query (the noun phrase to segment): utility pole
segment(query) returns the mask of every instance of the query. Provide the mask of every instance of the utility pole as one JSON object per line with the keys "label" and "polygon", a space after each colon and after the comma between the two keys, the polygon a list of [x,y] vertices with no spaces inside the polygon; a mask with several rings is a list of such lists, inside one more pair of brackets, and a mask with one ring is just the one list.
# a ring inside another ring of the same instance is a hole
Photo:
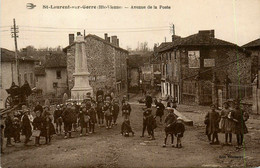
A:
{"label": "utility pole", "polygon": [[12,38],[14,38],[15,46],[15,51],[16,67],[17,75],[18,79],[17,77],[18,81],[18,85],[20,88],[21,84],[20,77],[19,69],[19,65],[18,52],[17,42],[18,34],[16,33],[19,33],[18,29],[19,29],[17,25],[16,27],[16,23],[14,18],[13,21],[13,27],[11,28]]}

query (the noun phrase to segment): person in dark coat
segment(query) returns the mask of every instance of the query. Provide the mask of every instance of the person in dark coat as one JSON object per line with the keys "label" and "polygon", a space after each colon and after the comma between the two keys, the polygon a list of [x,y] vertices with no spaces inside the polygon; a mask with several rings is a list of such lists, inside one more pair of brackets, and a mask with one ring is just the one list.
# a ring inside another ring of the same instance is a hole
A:
{"label": "person in dark coat", "polygon": [[115,99],[112,103],[112,107],[111,111],[112,109],[113,121],[113,125],[117,125],[116,121],[117,121],[118,116],[120,107],[119,108],[119,103],[118,99]]}
{"label": "person in dark coat", "polygon": [[7,117],[5,120],[5,127],[4,134],[7,139],[6,147],[10,147],[13,146],[11,142],[11,137],[13,137],[13,132],[14,130],[13,125],[13,121],[11,117],[11,114],[9,113],[8,112]]}
{"label": "person in dark coat", "polygon": [[20,118],[14,117],[13,126],[13,131],[14,129],[13,134],[15,143],[17,143],[21,142],[20,139],[21,125],[21,121],[18,119]]}
{"label": "person in dark coat", "polygon": [[[34,119],[32,125],[33,123],[33,130],[42,131],[43,129],[43,118],[41,117],[41,113],[39,109],[37,112],[36,110],[36,117]],[[35,146],[39,146],[40,144],[40,133],[39,136],[35,136]]]}
{"label": "person in dark coat", "polygon": [[33,111],[36,113],[36,111],[40,111],[42,114],[43,110],[43,107],[41,106],[39,100],[38,102],[37,100],[36,105]]}
{"label": "person in dark coat", "polygon": [[124,118],[125,119],[129,119],[131,112],[131,106],[128,102],[128,100],[125,100],[125,101],[122,107],[122,115]]}
{"label": "person in dark coat", "polygon": [[95,102],[93,101],[91,101],[91,108],[89,110],[89,114],[90,118],[89,123],[89,133],[91,134],[95,132],[95,123],[97,123],[96,115],[96,111]]}
{"label": "person in dark coat", "polygon": [[54,122],[56,125],[56,132],[57,134],[61,134],[62,122],[63,122],[62,119],[62,114],[63,112],[60,106],[61,105],[57,105],[57,107],[54,112],[53,116],[54,120]]}
{"label": "person in dark coat", "polygon": [[3,151],[3,149],[4,135],[4,125],[5,124],[1,123],[1,143],[0,141],[1,145],[1,154],[5,153]]}
{"label": "person in dark coat", "polygon": [[[148,108],[149,109],[142,109],[144,110],[143,115],[143,128],[141,137],[144,137],[144,134],[148,124],[148,118],[151,114],[152,113],[152,109]],[[148,134],[150,137],[149,131]]]}
{"label": "person in dark coat", "polygon": [[32,128],[30,122],[31,122],[28,116],[28,111],[24,111],[24,115],[23,115],[21,120],[22,122],[21,121],[22,134],[25,135],[25,140],[24,144],[27,145],[27,144],[30,140],[30,138],[32,134]]}
{"label": "person in dark coat", "polygon": [[72,125],[74,121],[74,117],[71,107],[72,109],[72,105],[70,104],[68,104],[66,109],[64,111],[62,115],[62,117],[64,124],[65,135],[64,137],[66,140],[68,133],[70,138],[71,136],[72,138],[71,134],[72,129]]}
{"label": "person in dark coat", "polygon": [[129,133],[132,133],[132,136],[134,136],[134,133],[130,124],[130,120],[129,119],[125,119],[121,126],[121,135],[128,136],[129,136]]}
{"label": "person in dark coat", "polygon": [[249,117],[248,113],[245,112],[241,109],[240,108],[238,103],[236,106],[236,108],[232,116],[233,119],[235,123],[235,132],[237,139],[237,148],[240,148],[243,144],[244,134],[247,134],[248,132],[248,130],[245,124],[245,123],[248,119]]}
{"label": "person in dark coat", "polygon": [[220,130],[219,127],[220,116],[218,112],[215,111],[215,105],[211,105],[211,112],[209,112],[206,116],[207,119],[208,117],[208,129],[207,127],[208,134],[213,135],[212,140],[210,144],[212,145],[217,144],[219,144],[218,134]]}
{"label": "person in dark coat", "polygon": [[89,119],[90,119],[88,111],[86,107],[83,107],[79,114],[78,115],[78,121],[80,125],[81,129],[80,132],[80,136],[82,136],[84,128],[86,131],[86,137],[88,134],[88,128],[87,128],[89,123]]}
{"label": "person in dark coat", "polygon": [[157,108],[156,112],[156,116],[159,116],[160,118],[160,122],[162,122],[162,117],[164,114],[165,107],[162,103],[160,98],[158,102],[156,105],[156,110]]}
{"label": "person in dark coat", "polygon": [[103,110],[105,116],[106,124],[106,128],[108,129],[112,127],[112,118],[111,105],[109,101],[105,102],[105,106],[104,104],[102,111]]}
{"label": "person in dark coat", "polygon": [[41,136],[45,137],[45,144],[49,144],[51,141],[52,134],[53,136],[55,133],[55,129],[49,114],[49,115],[46,116],[43,120],[42,125]]}
{"label": "person in dark coat", "polygon": [[102,109],[104,105],[103,99],[101,95],[99,95],[97,100],[97,104],[96,108],[98,119],[98,125],[100,126],[104,124],[104,114]]}
{"label": "person in dark coat", "polygon": [[151,108],[152,103],[153,101],[151,95],[149,93],[146,95],[145,102],[147,108]]}
{"label": "person in dark coat", "polygon": [[76,106],[78,105],[73,104],[71,108],[72,115],[73,119],[72,117],[73,123],[72,124],[73,128],[73,132],[77,132],[77,115],[78,115],[77,111],[77,107]]}

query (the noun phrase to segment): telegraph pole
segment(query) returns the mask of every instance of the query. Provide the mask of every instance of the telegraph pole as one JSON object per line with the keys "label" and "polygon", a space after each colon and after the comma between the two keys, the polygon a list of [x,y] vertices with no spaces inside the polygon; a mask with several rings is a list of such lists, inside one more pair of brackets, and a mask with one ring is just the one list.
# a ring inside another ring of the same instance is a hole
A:
{"label": "telegraph pole", "polygon": [[18,51],[17,42],[18,34],[16,33],[19,33],[18,29],[19,29],[17,25],[16,27],[16,23],[14,18],[13,21],[13,27],[11,28],[12,38],[14,38],[15,47],[15,51],[16,67],[17,74],[18,84],[19,88],[21,86],[20,75],[19,70],[19,66]]}

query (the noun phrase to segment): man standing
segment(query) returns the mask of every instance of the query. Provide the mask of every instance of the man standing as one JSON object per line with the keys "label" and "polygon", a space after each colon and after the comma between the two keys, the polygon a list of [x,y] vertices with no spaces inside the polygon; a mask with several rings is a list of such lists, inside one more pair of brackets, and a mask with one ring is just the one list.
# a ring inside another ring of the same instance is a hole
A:
{"label": "man standing", "polygon": [[158,103],[156,103],[156,109],[157,107],[156,112],[156,116],[159,116],[160,118],[160,123],[162,123],[162,117],[164,114],[165,107],[162,103],[161,101],[163,100],[159,99]]}
{"label": "man standing", "polygon": [[122,115],[124,118],[125,119],[129,119],[129,118],[131,111],[131,107],[127,100],[126,99],[122,107]]}
{"label": "man standing", "polygon": [[24,114],[22,118],[22,132],[24,136],[25,134],[25,145],[27,145],[27,144],[30,140],[31,134],[32,136],[32,131],[31,122],[28,115],[28,110],[27,110],[23,112],[25,113]]}

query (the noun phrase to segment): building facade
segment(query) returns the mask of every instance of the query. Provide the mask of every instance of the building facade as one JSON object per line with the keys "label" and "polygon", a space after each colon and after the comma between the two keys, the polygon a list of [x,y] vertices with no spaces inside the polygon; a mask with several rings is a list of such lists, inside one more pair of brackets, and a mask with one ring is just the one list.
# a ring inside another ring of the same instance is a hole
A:
{"label": "building facade", "polygon": [[[16,65],[15,53],[16,52],[1,48],[1,75],[0,84],[1,92],[0,107],[1,109],[5,107],[5,103],[7,96],[8,98],[8,94],[5,89],[9,89],[11,86],[12,82],[15,82],[16,85],[18,85],[18,79]],[[34,59],[30,57],[22,57],[18,56],[19,64],[20,83],[21,87],[25,82],[26,81],[28,82],[31,88],[35,87],[35,80],[34,73],[35,59]]]}
{"label": "building facade", "polygon": [[[85,37],[86,52],[88,69],[90,76],[90,86],[93,88],[94,94],[98,88],[108,89],[112,91],[116,94],[119,95],[127,92],[127,62],[126,60],[128,55],[128,51],[119,47],[119,39],[115,36],[109,37],[105,33],[105,40],[95,35],[90,34]],[[72,89],[74,85],[74,81],[73,74],[75,71],[75,50],[74,35],[70,33],[70,45],[63,50],[67,56],[67,63],[68,83],[69,89]]]}
{"label": "building facade", "polygon": [[260,39],[256,39],[256,40],[250,42],[242,46],[242,47],[251,52],[251,56],[253,61],[252,62],[252,69],[253,87],[253,109],[254,113],[260,114]]}
{"label": "building facade", "polygon": [[63,94],[68,92],[67,79],[67,68],[66,55],[62,53],[51,53],[47,55],[46,54],[45,60],[46,60],[44,65],[35,67],[36,87],[38,89],[42,90],[42,94],[45,96],[50,97],[62,97]]}
{"label": "building facade", "polygon": [[162,96],[164,97],[169,96],[175,99],[179,103],[183,103],[208,105],[213,103],[221,107],[224,100],[231,98],[238,98],[240,92],[238,92],[242,85],[246,87],[251,84],[251,56],[240,47],[234,44],[215,38],[214,30],[205,30],[193,35],[183,38],[176,36],[173,37],[173,42],[167,46],[160,50],[162,73]]}

